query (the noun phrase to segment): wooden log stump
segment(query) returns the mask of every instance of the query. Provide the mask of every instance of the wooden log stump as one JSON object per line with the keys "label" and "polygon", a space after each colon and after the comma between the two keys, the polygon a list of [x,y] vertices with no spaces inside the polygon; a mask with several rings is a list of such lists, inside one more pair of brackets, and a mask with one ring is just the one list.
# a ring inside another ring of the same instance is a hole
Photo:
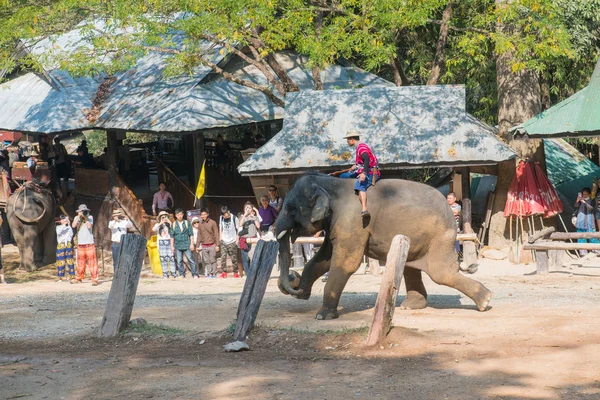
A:
{"label": "wooden log stump", "polygon": [[[549,261],[548,256],[548,251],[546,250],[535,250],[536,258],[536,266],[537,274],[540,275],[544,275],[548,274],[548,265]],[[541,241],[538,243],[543,243],[546,241]]]}
{"label": "wooden log stump", "polygon": [[381,267],[378,259],[368,258],[368,267],[369,271],[372,275],[376,275],[376,276],[381,274]]}
{"label": "wooden log stump", "polygon": [[367,346],[373,346],[381,343],[389,332],[394,314],[398,292],[401,283],[410,243],[409,237],[401,235],[396,235],[393,239],[387,256],[386,267],[382,280],[374,311],[373,318],[367,341]]}
{"label": "wooden log stump", "polygon": [[136,234],[127,234],[122,237],[121,247],[119,251],[119,261],[115,268],[113,280],[108,298],[104,316],[101,323],[99,333],[99,337],[112,337],[118,335],[118,333],[127,327],[131,316],[146,249],[146,240],[143,236]]}
{"label": "wooden log stump", "polygon": [[260,240],[257,245],[252,262],[251,271],[248,272],[246,280],[238,308],[236,328],[233,337],[233,341],[244,341],[248,332],[252,327],[256,318],[261,303],[265,293],[267,284],[269,279],[278,254],[279,244],[277,241],[266,241]]}
{"label": "wooden log stump", "polygon": [[545,237],[550,235],[555,232],[556,229],[553,227],[547,227],[537,232],[532,235],[529,236],[528,241],[529,243],[533,243],[538,240]]}

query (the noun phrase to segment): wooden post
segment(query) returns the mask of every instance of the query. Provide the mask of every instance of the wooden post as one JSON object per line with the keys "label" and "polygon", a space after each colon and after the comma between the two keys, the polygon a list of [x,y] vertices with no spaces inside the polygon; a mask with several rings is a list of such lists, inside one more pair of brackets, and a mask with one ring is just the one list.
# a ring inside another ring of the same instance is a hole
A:
{"label": "wooden post", "polygon": [[[540,275],[544,275],[548,274],[548,262],[549,260],[548,255],[548,251],[546,250],[537,250],[535,251],[536,259],[536,264],[537,274]],[[541,241],[542,243],[545,241]]]}
{"label": "wooden post", "polygon": [[393,239],[387,256],[386,267],[382,280],[374,311],[373,318],[367,341],[367,346],[371,346],[379,344],[386,336],[390,330],[395,308],[398,291],[400,286],[409,249],[410,241],[408,237],[401,235],[396,235]]}
{"label": "wooden post", "polygon": [[376,275],[376,276],[381,274],[381,267],[378,259],[368,258],[368,261],[369,271],[372,275]]}
{"label": "wooden post", "polygon": [[[465,233],[469,234],[473,233],[472,224],[471,196],[470,189],[470,169],[466,167],[461,170],[462,190],[463,192],[462,205],[463,229]],[[464,262],[467,268],[477,264],[477,252],[475,243],[467,241],[463,243],[463,256]]]}
{"label": "wooden post", "polygon": [[234,341],[244,341],[248,332],[252,327],[256,318],[261,303],[265,293],[267,284],[278,254],[279,244],[277,241],[266,241],[260,240],[256,246],[255,252],[252,260],[251,271],[247,271],[247,277],[238,307],[236,327],[233,338]]}
{"label": "wooden post", "polygon": [[113,130],[106,131],[107,135],[107,150],[108,172],[108,180],[112,199],[116,199],[117,177],[117,171],[118,167],[117,160],[118,151],[117,136],[117,132]]}
{"label": "wooden post", "polygon": [[304,268],[305,264],[304,262],[303,249],[302,244],[297,241],[292,245],[292,251],[293,255],[292,262],[292,267],[296,269],[300,269]]}
{"label": "wooden post", "polygon": [[119,260],[118,264],[115,268],[113,282],[110,290],[104,315],[99,332],[99,337],[110,337],[118,335],[119,332],[126,328],[130,320],[139,280],[146,248],[146,240],[143,236],[135,234],[127,234],[123,236],[119,253]]}

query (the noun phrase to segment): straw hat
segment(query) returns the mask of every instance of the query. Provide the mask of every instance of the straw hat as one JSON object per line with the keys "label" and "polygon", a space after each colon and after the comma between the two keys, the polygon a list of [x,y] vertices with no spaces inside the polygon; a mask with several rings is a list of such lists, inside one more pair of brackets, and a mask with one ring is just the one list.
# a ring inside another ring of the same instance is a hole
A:
{"label": "straw hat", "polygon": [[350,131],[342,138],[346,139],[358,137],[356,138],[360,138],[360,134],[358,132],[354,131]]}
{"label": "straw hat", "polygon": [[193,217],[191,222],[194,223],[196,221],[200,222],[199,221],[201,220],[197,217]]}
{"label": "straw hat", "polygon": [[86,205],[85,204],[81,204],[76,211],[76,213],[78,213],[82,211],[90,211]]}
{"label": "straw hat", "polygon": [[157,216],[157,221],[160,221],[162,216],[167,216],[168,218],[169,214],[169,213],[165,211],[160,211]]}

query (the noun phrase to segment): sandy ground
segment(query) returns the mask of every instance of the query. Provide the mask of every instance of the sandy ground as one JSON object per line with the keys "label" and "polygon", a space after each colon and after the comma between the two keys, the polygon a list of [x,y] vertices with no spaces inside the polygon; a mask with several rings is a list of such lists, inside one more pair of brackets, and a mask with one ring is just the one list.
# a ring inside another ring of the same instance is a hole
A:
{"label": "sandy ground", "polygon": [[[381,277],[360,273],[353,275],[341,300],[340,319],[320,322],[313,317],[320,305],[324,283],[317,281],[310,301],[295,300],[278,292],[275,275],[270,281],[255,328],[247,339],[252,351],[235,354],[224,353],[221,346],[228,341],[244,279],[174,280],[142,277],[132,316],[145,318],[152,326],[130,331],[111,341],[94,337],[103,314],[111,279],[107,276],[99,287],[92,287],[90,281],[79,285],[54,282],[52,267],[30,274],[8,268],[9,285],[0,285],[0,398],[52,399],[175,398],[226,399],[357,399],[361,398],[456,399],[600,399],[600,258],[589,256],[581,261],[575,260],[546,276],[536,276],[534,265],[510,265],[504,261],[481,260],[479,271],[471,277],[484,283],[494,294],[488,312],[477,312],[472,301],[453,289],[436,285],[426,278],[430,307],[415,311],[396,310],[393,329],[381,349],[363,347]],[[3,248],[4,259],[11,260],[11,247]]]}

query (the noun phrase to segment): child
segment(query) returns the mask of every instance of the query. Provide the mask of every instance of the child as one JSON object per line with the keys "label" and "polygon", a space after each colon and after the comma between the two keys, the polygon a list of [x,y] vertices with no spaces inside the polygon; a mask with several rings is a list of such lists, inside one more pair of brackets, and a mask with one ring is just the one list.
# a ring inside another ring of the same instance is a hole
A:
{"label": "child", "polygon": [[157,231],[157,242],[159,255],[163,274],[163,279],[168,279],[170,270],[171,274],[174,279],[177,278],[175,270],[175,260],[171,245],[170,225],[169,222],[163,222],[158,226]]}
{"label": "child", "polygon": [[69,217],[65,215],[60,215],[60,222],[56,227],[57,240],[56,261],[58,272],[58,282],[62,282],[65,275],[65,266],[67,266],[69,275],[72,280],[75,279],[74,263],[73,256],[74,253],[72,244],[73,232],[69,222]]}

